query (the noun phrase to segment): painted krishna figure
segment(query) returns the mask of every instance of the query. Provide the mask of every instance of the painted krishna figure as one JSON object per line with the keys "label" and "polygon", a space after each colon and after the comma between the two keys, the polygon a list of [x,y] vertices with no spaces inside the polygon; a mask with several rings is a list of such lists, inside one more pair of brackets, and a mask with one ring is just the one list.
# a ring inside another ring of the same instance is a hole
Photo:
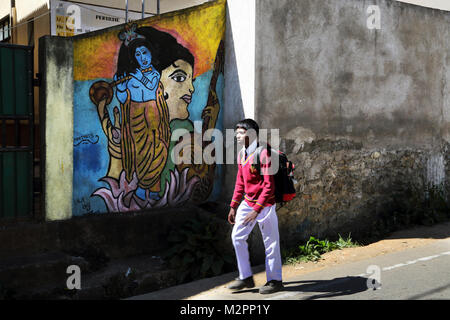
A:
{"label": "painted krishna figure", "polygon": [[[201,202],[206,200],[211,193],[214,179],[215,165],[182,163],[176,166],[170,156],[172,149],[184,141],[189,141],[191,154],[196,149],[205,147],[205,142],[192,140],[194,127],[189,117],[188,107],[195,89],[193,85],[194,56],[171,35],[151,27],[138,27],[134,24],[118,34],[122,44],[119,51],[116,73],[111,84],[100,80],[90,87],[90,98],[97,107],[98,115],[104,132],[108,140],[108,150],[110,157],[108,172],[101,180],[109,184],[110,188],[99,188],[92,195],[102,197],[109,211],[132,211],[148,208],[180,205],[188,201]],[[218,48],[209,90],[207,103],[202,112],[202,131],[215,128],[220,108],[215,89],[219,73],[223,72],[224,54],[223,41]],[[171,142],[171,132],[178,127],[188,130],[190,137]],[[110,119],[107,105],[112,102],[114,86],[116,97],[120,104],[120,111],[116,106],[113,110],[114,124]]]}

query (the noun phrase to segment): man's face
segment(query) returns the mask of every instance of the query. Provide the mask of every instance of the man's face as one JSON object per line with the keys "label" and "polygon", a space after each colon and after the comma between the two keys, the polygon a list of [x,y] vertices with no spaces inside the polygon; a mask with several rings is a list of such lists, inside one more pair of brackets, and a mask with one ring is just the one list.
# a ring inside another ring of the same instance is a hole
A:
{"label": "man's face", "polygon": [[245,141],[247,130],[246,130],[242,128],[237,128],[239,129],[236,129],[235,133],[238,145],[245,145]]}

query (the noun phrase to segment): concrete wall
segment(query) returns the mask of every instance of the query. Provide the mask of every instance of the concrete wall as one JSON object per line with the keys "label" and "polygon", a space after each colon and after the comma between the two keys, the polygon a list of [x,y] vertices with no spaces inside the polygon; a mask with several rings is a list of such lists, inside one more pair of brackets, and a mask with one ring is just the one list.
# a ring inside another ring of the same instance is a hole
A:
{"label": "concrete wall", "polygon": [[[255,7],[255,0],[227,0],[226,38],[224,101],[225,106],[224,111],[223,123],[225,129],[233,129],[236,123],[245,118],[254,118],[255,114]],[[223,190],[221,199],[227,203],[232,197],[237,170],[237,165],[227,164],[224,168],[224,179]],[[232,140],[228,139],[225,146],[225,154],[231,153],[236,146]]]}
{"label": "concrete wall", "polygon": [[226,40],[227,46],[226,65],[226,81],[225,83],[226,101],[230,106],[226,111],[224,115],[224,124],[226,128],[233,128],[236,122],[244,118],[254,118],[254,99],[255,77],[255,0],[229,0],[227,3],[227,23]]}
{"label": "concrete wall", "polygon": [[[223,108],[221,108],[221,119],[223,128],[233,128],[236,122],[246,117],[254,118],[254,100],[255,62],[254,56],[255,52],[255,0],[228,0],[226,9],[225,64],[223,82],[224,89],[223,96]],[[225,180],[221,187],[222,194],[217,193],[215,200],[222,200],[227,202],[233,190],[236,167],[232,165],[222,166]],[[88,202],[79,199],[77,205],[89,207]],[[87,96],[82,99],[78,98],[75,101],[84,101]],[[80,44],[84,38],[79,36]],[[96,205],[101,205],[101,200],[97,199],[99,203]],[[87,100],[86,105],[92,103]],[[84,136],[81,132],[78,136]],[[90,207],[89,212],[95,205]],[[197,79],[195,83],[200,83]],[[75,116],[75,120],[80,116]],[[82,123],[84,118],[80,118]]]}
{"label": "concrete wall", "polygon": [[[449,14],[442,12],[389,1],[350,1],[342,2],[322,0],[316,2],[306,1],[280,1],[275,4],[265,1],[258,2],[257,45],[257,105],[258,117],[266,126],[281,128],[283,135],[298,127],[308,128],[320,137],[333,136],[344,136],[362,141],[368,146],[421,146],[426,147],[448,130],[448,120],[445,112],[448,108],[448,68],[449,58],[446,49],[449,45]],[[379,4],[381,12],[381,30],[369,30],[366,25],[367,18],[366,9],[371,4]]]}
{"label": "concrete wall", "polygon": [[[204,162],[193,164],[175,164],[171,153],[177,147],[181,150],[177,137],[172,136],[179,129],[184,129],[186,133],[181,142],[187,144],[191,152],[202,146],[194,132],[201,138],[202,128],[223,130],[224,89],[223,65],[224,61],[225,1],[218,1],[213,3],[142,20],[136,22],[136,34],[150,42],[152,53],[150,79],[157,79],[153,89],[137,93],[129,78],[123,83],[126,99],[122,100],[117,85],[110,85],[131,63],[126,54],[133,43],[130,38],[129,46],[117,35],[125,30],[122,25],[65,39],[55,37],[46,38],[47,46],[41,53],[45,64],[45,90],[46,130],[45,134],[46,162],[46,218],[52,220],[90,213],[138,211],[171,206],[180,206],[189,201],[197,203],[217,199],[221,192],[222,168],[218,165],[209,165]],[[59,102],[61,110],[70,109],[74,118],[56,123],[51,118],[55,101]],[[70,44],[68,60],[56,59],[52,50],[66,41]],[[55,191],[51,186],[59,186],[62,180],[73,185],[73,189],[67,189],[62,199],[50,197]],[[53,88],[57,76],[63,77],[61,84],[70,83],[70,94],[65,93],[66,88]],[[71,158],[70,165],[60,163],[51,152]],[[62,138],[71,140],[64,148],[55,149]],[[144,110],[142,118],[138,120],[137,110]],[[72,73],[61,74],[67,65]],[[57,72],[52,68],[59,63],[62,69]],[[52,174],[65,169],[64,175],[57,176]],[[56,213],[58,206],[64,211],[63,215]],[[144,131],[136,129],[135,125],[144,126]],[[143,132],[144,138],[135,136]]]}
{"label": "concrete wall", "polygon": [[[386,0],[361,1],[357,0],[285,0],[277,1],[261,0],[256,3],[256,117],[262,128],[279,128],[282,139],[281,147],[297,165],[296,173],[298,197],[280,212],[280,222],[287,238],[306,237],[310,234],[334,234],[338,231],[368,230],[388,213],[413,207],[413,196],[422,197],[428,185],[433,185],[448,191],[448,151],[450,120],[449,81],[450,13]],[[380,29],[371,29],[373,14],[369,5],[377,5],[380,13]]]}
{"label": "concrete wall", "polygon": [[68,39],[47,36],[40,39],[41,50],[40,54],[41,58],[40,71],[44,76],[40,90],[41,105],[45,107],[40,117],[40,122],[45,130],[42,135],[44,141],[43,146],[42,162],[43,171],[44,201],[45,205],[44,210],[46,220],[60,220],[72,217],[73,163],[73,79],[73,49],[72,42]]}

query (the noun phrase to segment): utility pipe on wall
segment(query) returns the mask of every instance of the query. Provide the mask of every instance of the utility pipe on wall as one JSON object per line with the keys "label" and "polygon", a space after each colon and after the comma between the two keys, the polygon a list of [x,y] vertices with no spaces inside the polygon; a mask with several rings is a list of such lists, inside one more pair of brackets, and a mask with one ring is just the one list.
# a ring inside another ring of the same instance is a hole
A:
{"label": "utility pipe on wall", "polygon": [[145,0],[142,0],[142,19],[144,19],[145,5]]}
{"label": "utility pipe on wall", "polygon": [[15,0],[11,0],[11,8],[9,26],[10,29],[9,29],[11,40],[10,38],[10,43],[14,44],[17,37],[16,36],[16,32],[17,28],[15,28],[15,26],[17,23],[17,12],[15,2]]}
{"label": "utility pipe on wall", "polygon": [[126,9],[125,22],[126,23],[128,23],[128,0],[125,0]]}

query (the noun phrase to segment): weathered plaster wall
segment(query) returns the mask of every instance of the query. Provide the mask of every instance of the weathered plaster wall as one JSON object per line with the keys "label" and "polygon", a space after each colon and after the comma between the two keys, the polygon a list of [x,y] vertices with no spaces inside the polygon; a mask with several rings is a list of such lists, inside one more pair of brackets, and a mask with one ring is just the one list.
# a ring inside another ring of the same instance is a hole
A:
{"label": "weathered plaster wall", "polygon": [[[257,5],[257,116],[265,125],[281,129],[284,135],[298,127],[308,128],[316,134],[317,138],[343,136],[362,141],[368,146],[396,147],[401,146],[429,146],[448,126],[448,121],[443,116],[443,112],[448,113],[448,57],[450,15],[445,12],[389,1],[336,1],[328,0],[310,1],[306,0],[296,1],[283,0],[278,2],[259,1]],[[366,24],[369,16],[366,12],[367,7],[374,4],[379,5],[381,16],[381,30],[368,29]]]}
{"label": "weathered plaster wall", "polygon": [[[449,165],[448,161],[449,123],[449,81],[450,13],[386,0],[363,1],[359,0],[292,0],[270,1],[256,1],[256,118],[262,128],[279,128],[282,140],[280,146],[297,165],[296,173],[298,197],[279,212],[281,228],[286,239],[305,238],[312,234],[335,234],[339,231],[368,232],[378,226],[396,211],[407,211],[423,203],[426,187],[432,185],[448,190]],[[371,4],[380,8],[380,29],[369,29],[366,22],[372,13],[366,11]]]}
{"label": "weathered plaster wall", "polygon": [[39,115],[45,124],[43,164],[45,168],[44,187],[45,216],[47,220],[57,220],[70,218],[72,214],[73,148],[73,55],[72,42],[67,39],[46,36],[40,39],[41,55],[46,57],[45,61],[40,65],[41,71],[45,76],[41,90],[41,98],[45,106],[44,114]]}

